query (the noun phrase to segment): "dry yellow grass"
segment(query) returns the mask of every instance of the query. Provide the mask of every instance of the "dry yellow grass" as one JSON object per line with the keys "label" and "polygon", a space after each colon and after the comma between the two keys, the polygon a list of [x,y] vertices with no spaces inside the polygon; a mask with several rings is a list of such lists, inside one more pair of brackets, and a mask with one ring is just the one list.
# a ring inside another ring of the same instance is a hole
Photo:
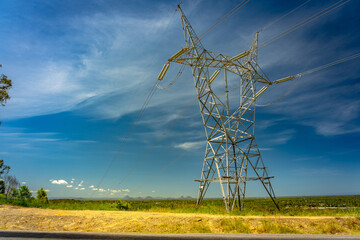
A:
{"label": "dry yellow grass", "polygon": [[360,234],[360,217],[333,217],[329,216],[307,217],[271,216],[264,217],[256,216],[238,216],[201,214],[187,213],[165,213],[120,211],[66,210],[56,210],[18,207],[6,205],[0,205],[0,229],[13,230],[61,231],[98,232],[132,232],[155,233],[244,233],[279,233],[328,234]]}

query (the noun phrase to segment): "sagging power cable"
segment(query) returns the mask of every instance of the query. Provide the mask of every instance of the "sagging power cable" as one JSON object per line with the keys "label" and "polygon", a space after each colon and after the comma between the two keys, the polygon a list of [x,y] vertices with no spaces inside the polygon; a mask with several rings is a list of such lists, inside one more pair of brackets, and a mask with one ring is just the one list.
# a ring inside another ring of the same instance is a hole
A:
{"label": "sagging power cable", "polygon": [[199,40],[200,40],[206,36],[209,33],[215,29],[215,28],[226,20],[239,10],[249,2],[251,0],[244,0],[237,5],[230,11],[226,14],[208,29],[203,33],[199,36]]}
{"label": "sagging power cable", "polygon": [[[294,75],[294,78],[298,79],[303,76],[306,75],[322,70],[341,63],[355,59],[360,57],[360,53],[358,53],[347,57],[334,61],[312,69],[310,69],[301,73]],[[255,104],[255,106],[259,107],[263,107],[272,105],[272,104],[276,103],[281,100],[288,95],[294,90],[297,83],[297,81],[295,81],[293,85],[289,89],[289,90],[282,95],[277,99],[266,104]]]}
{"label": "sagging power cable", "polygon": [[175,125],[181,118],[190,108],[195,102],[197,98],[194,98],[182,111],[171,123],[168,127],[161,135],[158,139],[148,150],[140,159],[138,159],[134,165],[126,174],[120,181],[118,184],[120,186],[134,171],[135,170],[139,167],[141,162],[143,162],[152,151],[160,142]]}
{"label": "sagging power cable", "polygon": [[[129,138],[138,122],[141,118],[149,103],[151,99],[155,93],[157,88],[155,87],[158,85],[159,81],[157,80],[150,91],[150,92],[144,102],[136,117],[131,124],[130,127],[126,133],[126,134],[122,141],[121,141],[119,146],[108,167],[105,171],[98,184],[96,188],[99,188],[107,175],[112,167],[116,159],[117,159],[125,144]],[[167,32],[167,31],[173,20],[176,13],[176,8],[170,18],[168,23],[164,31]],[[157,50],[161,47],[160,42],[156,48]],[[143,83],[144,79],[140,82],[140,84],[139,85]],[[154,61],[149,61],[149,64],[153,62]],[[153,59],[156,58],[154,54]],[[135,94],[132,96],[136,96]],[[159,51],[154,51],[157,52]]]}
{"label": "sagging power cable", "polygon": [[145,185],[150,183],[151,182],[157,177],[161,174],[167,169],[173,165],[179,160],[187,154],[191,149],[189,149],[183,152],[179,155],[172,161],[170,162],[165,166],[153,175],[149,177],[149,178],[142,182],[144,183],[140,185],[134,190],[135,192]]}
{"label": "sagging power cable", "polygon": [[331,12],[352,0],[339,0],[339,1],[324,9],[320,11],[308,18],[294,25],[281,33],[278,34],[262,43],[260,45],[259,49],[266,46],[275,41],[281,38],[298,29],[313,21],[326,14]]}
{"label": "sagging power cable", "polygon": [[156,86],[158,82],[157,80],[156,82],[151,90],[137,115],[135,119],[132,123],[125,136],[121,142],[117,150],[110,163],[108,167],[104,173],[96,187],[98,189],[101,185],[103,181],[109,172],[113,165],[116,159],[117,159],[125,144],[131,135],[134,129],[138,122],[141,118],[149,103],[151,99],[155,93],[157,88],[156,87]]}
{"label": "sagging power cable", "polygon": [[300,5],[283,15],[275,20],[271,22],[267,25],[261,29],[260,30],[260,31],[264,31],[270,27],[271,26],[278,22],[287,16],[299,9],[305,5],[312,0],[308,0],[304,2]]}

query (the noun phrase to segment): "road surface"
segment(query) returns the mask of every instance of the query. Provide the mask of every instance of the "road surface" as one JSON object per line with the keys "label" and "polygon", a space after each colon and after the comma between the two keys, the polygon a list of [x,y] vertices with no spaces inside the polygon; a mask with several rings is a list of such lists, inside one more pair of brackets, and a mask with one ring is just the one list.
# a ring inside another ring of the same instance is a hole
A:
{"label": "road surface", "polygon": [[274,239],[303,240],[305,239],[310,240],[323,240],[327,239],[346,240],[360,240],[360,236],[356,235],[314,235],[306,234],[302,235],[290,234],[152,234],[130,233],[90,233],[68,232],[50,232],[28,231],[10,231],[0,230],[0,240],[28,240],[39,239],[43,240],[52,239],[99,239],[110,240],[108,239],[135,240],[147,240],[151,239],[162,240],[178,239],[195,240],[207,240],[214,239],[225,240],[223,239],[232,240],[270,240]]}

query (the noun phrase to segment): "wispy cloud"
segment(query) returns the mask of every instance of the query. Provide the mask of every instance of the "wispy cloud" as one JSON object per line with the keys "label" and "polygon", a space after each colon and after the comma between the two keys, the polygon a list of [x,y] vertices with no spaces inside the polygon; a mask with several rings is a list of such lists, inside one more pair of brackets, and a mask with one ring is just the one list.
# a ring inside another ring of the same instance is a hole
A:
{"label": "wispy cloud", "polygon": [[196,141],[194,142],[186,142],[174,145],[175,148],[179,148],[185,150],[199,149],[200,148],[204,146],[206,142],[204,141]]}
{"label": "wispy cloud", "polygon": [[[296,132],[294,129],[288,129],[280,131],[273,133],[266,133],[259,135],[260,138],[263,143],[267,146],[272,146],[281,145],[286,143],[294,137]],[[270,148],[266,148],[264,149],[268,149]]]}
{"label": "wispy cloud", "polygon": [[[17,87],[12,90],[12,99],[7,106],[5,118],[19,118],[49,114],[75,109],[93,104],[93,100],[104,104],[99,108],[95,107],[90,113],[94,116],[109,118],[118,117],[135,110],[139,106],[121,109],[116,106],[117,112],[103,101],[98,101],[102,98],[114,97],[115,92],[122,100],[135,91],[138,84],[146,78],[153,77],[149,74],[148,67],[153,64],[149,59],[153,57],[150,51],[144,57],[144,51],[132,51],[130,54],[129,49],[136,49],[140,46],[149,47],[159,36],[159,31],[163,31],[171,18],[163,13],[160,18],[157,14],[142,18],[132,17],[117,13],[108,14],[96,13],[91,15],[71,17],[63,19],[64,34],[57,46],[45,45],[48,49],[42,48],[41,43],[33,50],[46,55],[51,47],[57,48],[61,47],[65,53],[77,53],[79,49],[72,49],[80,44],[83,51],[72,58],[61,58],[24,64],[22,69],[25,74],[10,69],[9,73],[15,78],[19,79],[16,83]],[[38,42],[43,40],[40,36],[35,36]],[[34,64],[43,66],[40,68],[34,68]],[[145,82],[144,85],[150,86],[150,82]],[[18,41],[29,41],[24,39],[18,39]],[[124,101],[119,100],[116,104]],[[147,41],[144,46],[145,37]]]}
{"label": "wispy cloud", "polygon": [[337,169],[328,168],[324,167],[322,168],[318,167],[320,168],[299,168],[291,170],[292,173],[298,175],[312,175],[333,176],[337,176],[342,175],[341,171],[340,171]]}
{"label": "wispy cloud", "polygon": [[309,157],[301,157],[294,159],[293,160],[293,161],[298,162],[308,161],[317,162],[321,161],[323,162],[325,160],[323,156],[313,156]]}
{"label": "wispy cloud", "polygon": [[[279,114],[286,114],[288,118],[299,124],[315,127],[317,133],[323,135],[327,136],[345,134],[349,133],[360,132],[360,127],[358,127],[356,121],[360,114],[360,100],[354,98],[360,91],[360,83],[342,86],[333,86],[321,91],[314,91],[307,87],[305,88],[303,93],[293,96],[278,104],[273,106],[269,111]],[[321,81],[325,81],[325,79],[321,79]]]}
{"label": "wispy cloud", "polygon": [[78,185],[78,187],[82,187],[84,182],[83,179]]}

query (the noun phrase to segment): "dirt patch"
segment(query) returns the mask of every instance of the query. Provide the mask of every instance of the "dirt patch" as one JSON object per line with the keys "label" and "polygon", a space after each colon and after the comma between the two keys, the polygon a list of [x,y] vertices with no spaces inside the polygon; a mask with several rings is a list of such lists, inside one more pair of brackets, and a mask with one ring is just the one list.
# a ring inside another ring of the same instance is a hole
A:
{"label": "dirt patch", "polygon": [[330,234],[360,234],[360,217],[333,217],[329,216],[321,217],[304,217],[270,216],[265,217],[253,216],[242,216],[237,217],[225,215],[221,215],[182,213],[167,213],[119,211],[67,210],[56,210],[18,207],[6,205],[0,205],[0,229],[13,230],[59,231],[100,232],[132,232],[155,233],[268,233],[296,233],[319,234],[323,233]]}

